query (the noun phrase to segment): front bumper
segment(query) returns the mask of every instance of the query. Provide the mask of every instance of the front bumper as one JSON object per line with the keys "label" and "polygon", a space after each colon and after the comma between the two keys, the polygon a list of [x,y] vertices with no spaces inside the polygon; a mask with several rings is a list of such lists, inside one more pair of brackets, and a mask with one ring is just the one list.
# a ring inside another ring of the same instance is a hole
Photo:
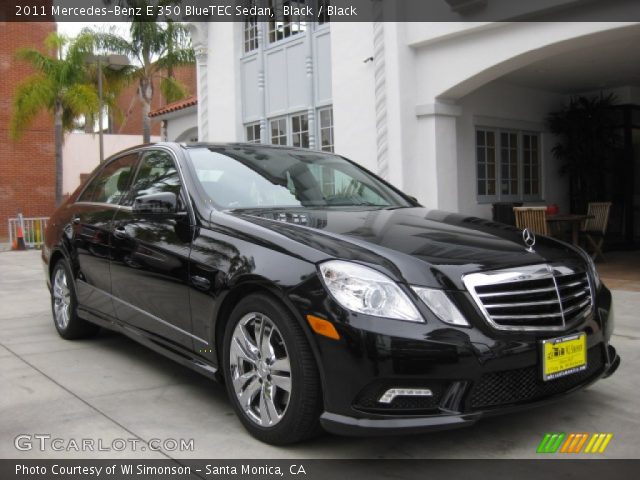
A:
{"label": "front bumper", "polygon": [[422,433],[466,427],[474,424],[483,417],[512,413],[549,404],[559,400],[586,387],[599,379],[608,377],[616,371],[620,364],[620,359],[614,347],[608,346],[608,354],[610,361],[602,372],[583,383],[568,391],[534,402],[500,408],[468,413],[448,414],[444,413],[436,415],[394,418],[356,418],[324,411],[320,419],[321,425],[326,431],[336,434],[354,436],[388,435],[414,433]]}
{"label": "front bumper", "polygon": [[[329,318],[335,325],[341,337],[338,341],[310,334],[322,379],[325,411],[320,420],[324,429],[338,434],[361,435],[421,432],[470,426],[483,417],[516,411],[555,401],[613,373],[620,363],[619,357],[609,342],[613,328],[613,312],[610,292],[604,287],[599,290],[594,303],[596,307],[581,324],[566,332],[500,332],[491,329],[470,302],[461,297],[457,303],[471,324],[471,328],[456,328],[428,317],[429,312],[422,312],[427,321],[423,323],[383,320],[345,312],[327,299],[322,287],[318,285],[318,301],[295,305],[303,317],[305,312]],[[542,381],[541,356],[541,340],[578,333],[585,332],[587,339],[587,370],[546,382]],[[387,405],[380,402],[381,394],[391,388],[419,389],[432,391],[431,398],[402,398]]]}

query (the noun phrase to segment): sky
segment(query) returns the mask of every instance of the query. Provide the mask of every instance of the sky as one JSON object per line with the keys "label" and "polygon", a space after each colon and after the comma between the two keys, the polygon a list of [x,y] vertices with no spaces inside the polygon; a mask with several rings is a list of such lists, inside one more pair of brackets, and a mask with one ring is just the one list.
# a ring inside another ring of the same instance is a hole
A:
{"label": "sky", "polygon": [[117,31],[123,33],[121,34],[126,35],[129,29],[129,23],[125,22],[116,22],[118,23],[110,22],[96,23],[74,22],[57,22],[58,33],[71,37],[78,35],[82,29],[87,27],[98,30],[103,29],[107,29],[112,26],[115,26]]}

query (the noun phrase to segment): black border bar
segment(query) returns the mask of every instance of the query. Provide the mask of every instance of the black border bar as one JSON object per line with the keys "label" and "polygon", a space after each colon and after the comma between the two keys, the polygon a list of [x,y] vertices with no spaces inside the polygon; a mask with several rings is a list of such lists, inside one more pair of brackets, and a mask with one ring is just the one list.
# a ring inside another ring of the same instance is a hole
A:
{"label": "black border bar", "polygon": [[493,480],[562,479],[602,479],[611,480],[635,478],[640,467],[640,460],[582,459],[496,460],[322,460],[316,459],[266,460],[171,460],[60,460],[50,459],[36,460],[0,459],[0,479],[5,480],[58,480],[69,479],[130,480],[151,479],[155,480],[194,479],[199,480],[216,479],[220,480],[237,479],[331,480],[414,479],[464,479],[475,480],[489,478]]}
{"label": "black border bar", "polygon": [[[560,22],[583,21],[640,21],[640,3],[636,0],[529,0],[525,1],[505,0],[297,0],[247,0],[2,0],[0,7],[0,22],[43,22],[47,21],[70,22],[124,22],[133,20],[152,21],[171,19],[176,21],[243,22],[253,15],[261,21],[280,21],[291,19],[296,21],[315,22],[325,21],[328,13],[331,22],[488,22],[547,21]],[[293,13],[289,8],[294,4],[306,7]],[[289,10],[284,12],[285,4]]]}

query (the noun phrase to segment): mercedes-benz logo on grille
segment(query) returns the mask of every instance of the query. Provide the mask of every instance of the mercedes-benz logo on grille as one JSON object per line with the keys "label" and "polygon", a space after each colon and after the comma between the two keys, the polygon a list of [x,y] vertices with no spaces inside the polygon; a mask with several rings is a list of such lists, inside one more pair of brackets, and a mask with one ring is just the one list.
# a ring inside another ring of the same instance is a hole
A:
{"label": "mercedes-benz logo on grille", "polygon": [[527,246],[527,251],[530,252],[534,252],[533,247],[535,245],[536,241],[535,234],[528,229],[529,228],[525,228],[522,232],[522,236],[524,244]]}

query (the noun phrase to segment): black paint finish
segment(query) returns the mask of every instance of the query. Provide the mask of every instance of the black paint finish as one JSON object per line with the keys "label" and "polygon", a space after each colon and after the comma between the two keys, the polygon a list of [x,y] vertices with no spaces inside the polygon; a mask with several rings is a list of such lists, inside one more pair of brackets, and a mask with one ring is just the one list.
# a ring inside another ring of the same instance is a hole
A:
{"label": "black paint finish", "polygon": [[[322,379],[325,413],[321,420],[326,429],[341,433],[417,431],[469,425],[482,416],[551,400],[613,372],[620,360],[608,344],[613,328],[611,295],[603,285],[596,293],[594,313],[567,334],[579,331],[587,333],[588,347],[603,358],[602,367],[583,383],[533,402],[518,402],[491,409],[473,409],[469,395],[485,374],[540,366],[540,339],[559,336],[558,332],[502,332],[489,327],[462,282],[462,276],[472,272],[548,262],[584,265],[584,260],[571,246],[539,236],[533,253],[527,252],[517,229],[477,218],[423,208],[407,197],[406,208],[355,207],[217,210],[197,181],[187,147],[171,144],[133,148],[126,153],[162,148],[170,153],[179,167],[184,211],[179,214],[135,213],[131,207],[77,202],[81,188],[51,217],[43,257],[49,272],[58,258],[66,258],[72,266],[84,318],[121,332],[209,376],[214,376],[219,364],[220,340],[224,323],[233,307],[252,291],[267,292],[279,299],[302,325],[314,353]],[[328,295],[317,273],[317,263],[330,259],[342,259],[365,264],[391,277],[408,294],[426,321],[422,323],[377,318],[344,310]],[[364,396],[372,389],[388,386],[421,386],[439,393],[435,405],[411,405],[397,412],[368,409]],[[447,289],[472,327],[457,328],[442,322],[413,294],[408,285]],[[332,321],[341,337],[338,341],[314,334],[304,319],[309,313]],[[216,151],[230,154],[257,146],[215,145]],[[261,146],[270,156],[297,150]]]}

